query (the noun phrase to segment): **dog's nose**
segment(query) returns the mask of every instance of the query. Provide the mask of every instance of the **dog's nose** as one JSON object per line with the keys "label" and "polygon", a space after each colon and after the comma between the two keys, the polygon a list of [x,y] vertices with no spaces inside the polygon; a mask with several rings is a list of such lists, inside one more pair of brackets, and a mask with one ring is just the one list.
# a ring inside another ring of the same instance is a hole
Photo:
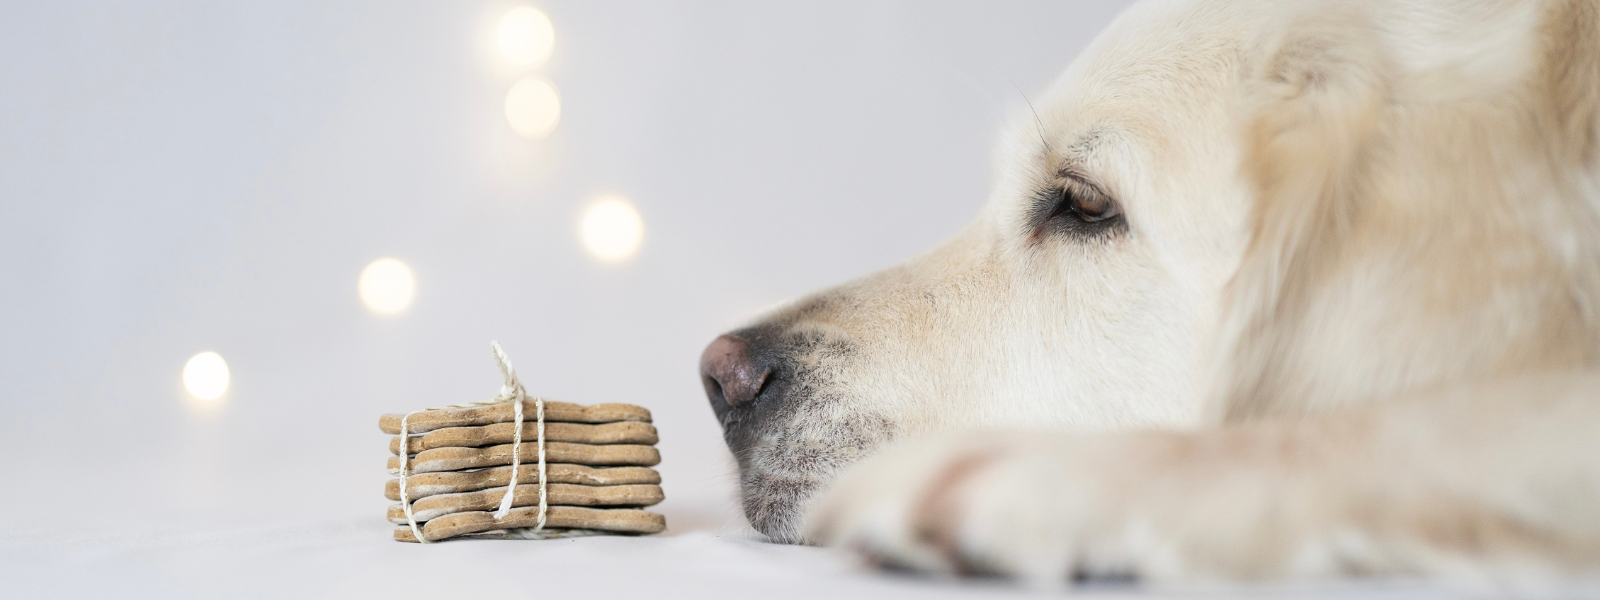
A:
{"label": "dog's nose", "polygon": [[753,356],[745,339],[732,335],[722,335],[711,342],[704,351],[701,358],[701,375],[708,397],[719,416],[727,410],[752,400],[760,391],[771,372],[770,367],[764,366]]}

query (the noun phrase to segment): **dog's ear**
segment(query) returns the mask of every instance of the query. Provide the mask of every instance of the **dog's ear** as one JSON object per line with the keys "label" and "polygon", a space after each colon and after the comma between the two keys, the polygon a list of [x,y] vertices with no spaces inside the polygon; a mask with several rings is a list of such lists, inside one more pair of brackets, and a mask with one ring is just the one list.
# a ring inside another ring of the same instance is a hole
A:
{"label": "dog's ear", "polygon": [[1544,137],[1556,145],[1551,149],[1559,158],[1575,161],[1578,167],[1593,172],[1600,169],[1600,4],[1590,0],[1570,0],[1553,5],[1540,24],[1543,58],[1537,78],[1542,97],[1547,101]]}
{"label": "dog's ear", "polygon": [[[1315,379],[1311,373],[1330,359],[1314,357],[1310,332],[1334,326],[1312,321],[1336,277],[1349,286],[1349,273],[1378,250],[1414,247],[1409,240],[1432,240],[1434,257],[1446,255],[1437,244],[1458,244],[1463,251],[1566,234],[1575,246],[1556,252],[1532,243],[1519,249],[1529,266],[1511,270],[1479,268],[1447,275],[1415,262],[1405,266],[1411,276],[1449,282],[1453,302],[1461,303],[1469,289],[1484,304],[1530,277],[1531,269],[1550,269],[1547,281],[1569,281],[1580,299],[1600,290],[1600,270],[1593,266],[1592,224],[1600,221],[1600,201],[1593,192],[1600,173],[1600,6],[1592,0],[1558,0],[1546,3],[1488,3],[1464,7],[1478,12],[1413,23],[1398,13],[1382,13],[1384,27],[1375,26],[1368,3],[1326,2],[1275,25],[1246,50],[1239,114],[1242,178],[1254,193],[1246,253],[1226,291],[1209,396],[1214,418],[1236,420],[1271,414],[1288,405],[1290,411],[1323,410],[1390,386],[1418,384],[1400,375],[1380,384]],[[1593,344],[1508,337],[1501,342],[1530,344],[1524,354],[1546,358],[1506,358],[1498,367],[1583,352]],[[1558,298],[1527,318],[1537,321],[1583,323],[1592,317],[1560,312],[1573,302]],[[1396,325],[1406,325],[1404,309],[1391,306]],[[1435,371],[1467,368],[1464,358]],[[1527,302],[1536,302],[1541,292],[1530,287]],[[1342,302],[1363,301],[1345,289]],[[1439,267],[1450,268],[1461,261],[1439,259]]]}
{"label": "dog's ear", "polygon": [[1362,188],[1368,166],[1383,153],[1385,121],[1390,113],[1394,68],[1375,29],[1358,14],[1323,14],[1265,29],[1275,33],[1258,41],[1247,51],[1240,119],[1243,144],[1242,175],[1255,194],[1246,254],[1227,291],[1218,358],[1229,363],[1211,371],[1231,380],[1215,382],[1213,399],[1227,420],[1262,413],[1279,390],[1271,365],[1282,357],[1275,336],[1308,299],[1319,275],[1339,257],[1339,245],[1361,208]]}

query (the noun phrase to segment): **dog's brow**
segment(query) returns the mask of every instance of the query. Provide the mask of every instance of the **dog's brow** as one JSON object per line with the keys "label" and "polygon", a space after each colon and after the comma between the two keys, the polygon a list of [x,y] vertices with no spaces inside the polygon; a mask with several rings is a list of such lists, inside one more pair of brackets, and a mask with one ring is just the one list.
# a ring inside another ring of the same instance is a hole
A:
{"label": "dog's brow", "polygon": [[1075,138],[1071,143],[1064,146],[1062,151],[1057,157],[1057,163],[1053,169],[1055,177],[1070,178],[1088,182],[1091,178],[1087,176],[1086,166],[1090,161],[1090,157],[1094,155],[1104,143],[1107,137],[1104,128],[1096,127],[1088,130]]}
{"label": "dog's brow", "polygon": [[1063,155],[1064,163],[1079,163],[1086,162],[1087,158],[1096,152],[1106,142],[1107,132],[1103,127],[1096,127],[1090,129],[1079,136],[1070,144],[1066,145]]}

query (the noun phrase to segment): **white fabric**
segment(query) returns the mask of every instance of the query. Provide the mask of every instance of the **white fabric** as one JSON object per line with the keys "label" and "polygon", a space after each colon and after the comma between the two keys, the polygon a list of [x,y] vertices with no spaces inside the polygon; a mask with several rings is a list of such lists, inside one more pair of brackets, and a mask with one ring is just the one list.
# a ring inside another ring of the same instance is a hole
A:
{"label": "white fabric", "polygon": [[[301,523],[191,530],[157,535],[101,534],[82,536],[0,537],[0,598],[183,598],[206,597],[243,598],[509,598],[632,599],[869,598],[875,600],[922,598],[1040,597],[1000,582],[939,580],[867,571],[847,557],[826,549],[766,544],[742,534],[700,529],[639,538],[609,536],[542,541],[450,540],[426,546],[391,541],[392,528],[375,509],[369,514]],[[1398,599],[1452,597],[1439,589],[1400,582],[1305,588],[1255,588],[1249,598]],[[1191,593],[1149,592],[1130,596],[1124,588],[1091,589],[1075,597],[1145,598],[1194,597]],[[1210,593],[1207,598],[1238,597],[1233,593]]]}

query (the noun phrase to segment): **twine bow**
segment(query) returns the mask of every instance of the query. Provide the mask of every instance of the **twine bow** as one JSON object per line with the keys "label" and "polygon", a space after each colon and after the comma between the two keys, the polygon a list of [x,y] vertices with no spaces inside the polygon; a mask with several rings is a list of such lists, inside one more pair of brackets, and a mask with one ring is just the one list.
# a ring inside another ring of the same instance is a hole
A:
{"label": "twine bow", "polygon": [[[523,404],[527,397],[525,389],[517,378],[511,361],[497,342],[491,342],[491,349],[503,377],[503,384],[499,394],[491,401],[447,406],[453,408],[514,402],[514,422],[511,471],[508,486],[494,515],[495,520],[504,518],[512,507],[521,464],[520,449],[522,444]],[[540,538],[547,519],[547,471],[545,445],[544,400],[535,396],[537,461],[539,489],[539,500],[536,526],[529,531],[518,532],[521,537]],[[430,408],[407,413],[401,420],[399,436],[401,441],[399,480],[400,500],[411,531],[420,543],[431,543],[424,536],[415,519],[407,488],[409,469],[408,459],[410,451],[408,422],[409,417],[420,412],[439,409]]]}

